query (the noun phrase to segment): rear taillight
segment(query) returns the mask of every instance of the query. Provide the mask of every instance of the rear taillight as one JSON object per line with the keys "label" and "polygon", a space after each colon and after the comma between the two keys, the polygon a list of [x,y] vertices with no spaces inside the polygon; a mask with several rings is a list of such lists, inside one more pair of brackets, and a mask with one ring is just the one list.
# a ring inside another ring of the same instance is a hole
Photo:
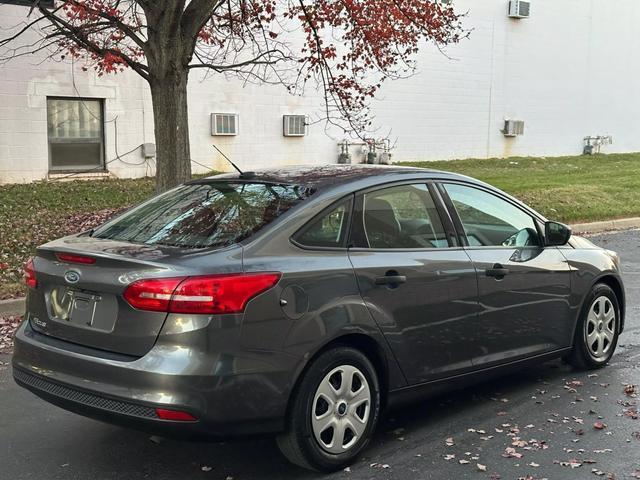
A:
{"label": "rear taillight", "polygon": [[185,278],[167,278],[165,279],[153,279],[137,281],[128,286],[124,293],[124,297],[127,302],[135,308],[142,310],[165,312],[169,311],[169,307],[172,295],[177,287]]}
{"label": "rear taillight", "polygon": [[67,263],[86,264],[93,264],[97,261],[95,258],[83,255],[72,254],[62,253],[56,253],[56,256],[59,261]]}
{"label": "rear taillight", "polygon": [[255,274],[240,274],[140,280],[130,285],[124,292],[124,297],[130,305],[137,309],[175,313],[213,314],[239,313],[243,312],[247,303],[253,298],[276,285],[280,278],[281,273],[257,273]]}
{"label": "rear taillight", "polygon": [[34,266],[33,258],[30,258],[25,264],[23,268],[24,272],[25,282],[28,287],[33,289],[37,289],[37,283],[36,274]]}

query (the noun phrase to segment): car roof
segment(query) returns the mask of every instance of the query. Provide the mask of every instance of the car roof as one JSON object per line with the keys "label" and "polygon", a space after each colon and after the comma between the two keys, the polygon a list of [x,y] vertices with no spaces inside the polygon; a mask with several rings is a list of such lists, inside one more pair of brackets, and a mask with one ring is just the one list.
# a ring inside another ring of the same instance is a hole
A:
{"label": "car roof", "polygon": [[547,220],[541,214],[519,200],[495,187],[477,179],[460,174],[440,170],[406,166],[391,165],[345,164],[329,164],[325,165],[302,165],[263,169],[243,173],[227,173],[195,180],[188,183],[205,183],[219,181],[258,182],[280,184],[297,185],[315,191],[314,197],[330,197],[375,187],[382,184],[416,179],[425,180],[448,180],[459,181],[480,186],[508,198],[541,220]]}
{"label": "car roof", "polygon": [[229,181],[266,182],[298,185],[313,188],[319,190],[325,190],[358,181],[360,187],[367,184],[372,185],[401,179],[402,176],[425,178],[443,178],[479,182],[463,175],[436,170],[392,165],[378,165],[356,164],[352,165],[336,164],[317,166],[307,165],[265,169],[247,172],[242,175],[238,173],[228,173],[205,178],[195,181],[195,183],[207,182],[220,180]]}

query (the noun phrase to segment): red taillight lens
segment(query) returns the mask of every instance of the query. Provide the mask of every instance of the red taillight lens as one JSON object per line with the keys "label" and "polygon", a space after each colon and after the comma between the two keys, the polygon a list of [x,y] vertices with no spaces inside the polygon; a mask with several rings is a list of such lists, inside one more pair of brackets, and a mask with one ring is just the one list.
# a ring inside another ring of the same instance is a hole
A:
{"label": "red taillight lens", "polygon": [[57,260],[68,263],[85,264],[94,264],[96,261],[96,259],[92,257],[81,255],[62,253],[56,253]]}
{"label": "red taillight lens", "polygon": [[243,312],[248,301],[263,292],[273,287],[279,280],[281,274],[275,273],[248,274],[204,277],[191,277],[182,282],[175,291],[171,300],[170,311],[176,313],[207,313],[218,314]]}
{"label": "red taillight lens", "polygon": [[194,416],[187,412],[156,408],[156,413],[159,418],[164,420],[179,421],[195,421],[197,420]]}
{"label": "red taillight lens", "polygon": [[25,283],[29,288],[36,289],[37,287],[37,283],[36,274],[34,266],[33,258],[30,258],[25,264],[23,268],[24,270]]}
{"label": "red taillight lens", "polygon": [[276,285],[280,278],[281,273],[259,273],[255,274],[239,274],[178,278],[141,280],[129,285],[124,294],[124,298],[135,308],[143,310],[161,311],[173,313],[218,314],[243,312],[247,303],[253,298]]}
{"label": "red taillight lens", "polygon": [[151,311],[168,312],[171,298],[174,291],[185,278],[168,278],[164,279],[158,279],[142,280],[135,282],[128,286],[124,293],[125,300],[132,306],[137,309]]}

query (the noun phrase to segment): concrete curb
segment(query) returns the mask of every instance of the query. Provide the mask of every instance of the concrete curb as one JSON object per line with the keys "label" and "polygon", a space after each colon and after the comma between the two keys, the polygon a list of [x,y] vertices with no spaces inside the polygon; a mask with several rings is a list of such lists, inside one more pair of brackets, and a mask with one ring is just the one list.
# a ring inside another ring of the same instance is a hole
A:
{"label": "concrete curb", "polygon": [[1,300],[0,303],[0,314],[5,315],[20,315],[24,314],[25,308],[25,298],[15,298],[17,299]]}
{"label": "concrete curb", "polygon": [[593,233],[599,233],[637,228],[640,228],[640,217],[633,217],[635,218],[630,218],[615,220],[611,220],[589,223],[570,225],[574,234]]}

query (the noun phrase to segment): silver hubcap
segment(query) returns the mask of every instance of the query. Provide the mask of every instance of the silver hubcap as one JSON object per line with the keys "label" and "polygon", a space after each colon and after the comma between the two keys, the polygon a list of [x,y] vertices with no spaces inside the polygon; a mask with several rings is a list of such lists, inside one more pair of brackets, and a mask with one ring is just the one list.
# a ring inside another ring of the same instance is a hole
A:
{"label": "silver hubcap", "polygon": [[365,377],[359,369],[350,365],[343,365],[332,370],[320,383],[314,397],[311,415],[311,423],[315,439],[323,449],[332,454],[338,454],[343,453],[353,447],[364,434],[369,418],[371,406],[371,395],[369,386]]}
{"label": "silver hubcap", "polygon": [[601,296],[594,301],[589,311],[585,333],[585,340],[590,354],[596,359],[603,359],[608,355],[613,345],[617,325],[615,311],[612,303],[609,298],[605,296]]}

